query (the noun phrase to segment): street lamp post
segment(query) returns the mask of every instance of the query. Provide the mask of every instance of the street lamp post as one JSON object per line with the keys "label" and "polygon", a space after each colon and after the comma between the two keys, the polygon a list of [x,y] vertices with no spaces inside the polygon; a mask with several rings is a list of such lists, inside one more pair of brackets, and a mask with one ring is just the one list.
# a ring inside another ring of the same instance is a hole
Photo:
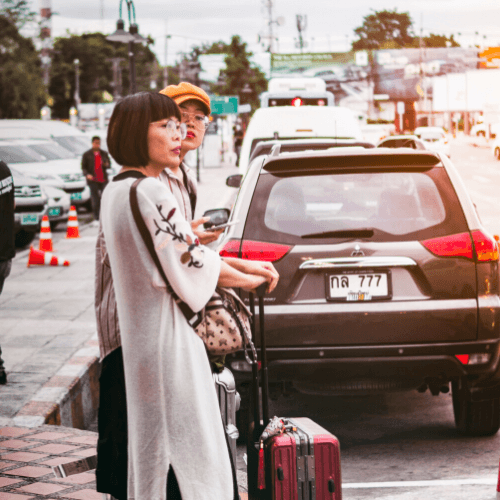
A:
{"label": "street lamp post", "polygon": [[79,63],[79,59],[74,59],[73,64],[74,62],[75,68],[75,90],[74,94],[75,106],[77,110],[79,110],[80,100],[80,82]]}
{"label": "street lamp post", "polygon": [[[135,56],[134,49],[134,43],[142,43],[147,40],[138,33],[138,26],[136,23],[135,8],[133,0],[120,0],[119,11],[120,18],[117,22],[117,30],[106,38],[108,41],[119,42],[128,44],[129,69],[130,75],[130,94],[134,94],[137,90],[136,81]],[[124,1],[127,7],[129,26],[129,32],[125,31],[125,24],[122,18],[122,5]]]}

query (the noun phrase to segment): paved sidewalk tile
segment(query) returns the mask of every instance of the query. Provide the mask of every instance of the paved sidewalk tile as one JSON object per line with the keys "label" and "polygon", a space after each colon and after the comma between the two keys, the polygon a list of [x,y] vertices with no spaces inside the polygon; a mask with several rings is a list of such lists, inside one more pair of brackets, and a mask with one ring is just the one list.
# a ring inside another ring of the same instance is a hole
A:
{"label": "paved sidewalk tile", "polygon": [[[91,471],[65,478],[57,478],[53,472],[52,466],[67,462],[77,460],[74,454],[79,453],[80,457],[95,455],[96,433],[76,429],[45,425],[39,428],[29,429],[10,427],[0,428],[0,447],[11,446],[14,436],[17,447],[21,441],[23,445],[18,448],[27,448],[31,451],[12,452],[10,451],[0,452],[0,500],[19,499],[48,500],[53,497],[62,500],[102,500],[102,494],[95,492],[95,472]],[[33,444],[45,449],[46,453],[42,454],[31,452]]]}

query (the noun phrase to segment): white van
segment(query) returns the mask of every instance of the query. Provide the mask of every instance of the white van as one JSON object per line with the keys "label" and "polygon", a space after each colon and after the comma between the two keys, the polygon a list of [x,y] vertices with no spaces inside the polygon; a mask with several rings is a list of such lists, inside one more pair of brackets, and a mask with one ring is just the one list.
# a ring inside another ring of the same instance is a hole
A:
{"label": "white van", "polygon": [[353,139],[362,141],[363,137],[359,123],[354,113],[348,108],[329,106],[282,106],[276,107],[260,108],[255,112],[247,128],[242,146],[239,166],[242,171],[246,173],[251,152],[258,142],[275,139],[316,138],[332,138]]}

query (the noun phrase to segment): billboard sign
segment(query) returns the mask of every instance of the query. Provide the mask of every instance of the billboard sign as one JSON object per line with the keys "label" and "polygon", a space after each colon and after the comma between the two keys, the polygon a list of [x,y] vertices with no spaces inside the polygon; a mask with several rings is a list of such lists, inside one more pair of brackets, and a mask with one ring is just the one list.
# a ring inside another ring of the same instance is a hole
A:
{"label": "billboard sign", "polygon": [[455,48],[416,48],[414,49],[396,49],[380,50],[375,52],[374,65],[375,94],[384,94],[389,95],[389,99],[398,101],[407,100],[418,100],[426,94],[430,96],[432,92],[432,86],[430,78],[451,73],[461,73],[478,67],[479,59],[477,49]]}

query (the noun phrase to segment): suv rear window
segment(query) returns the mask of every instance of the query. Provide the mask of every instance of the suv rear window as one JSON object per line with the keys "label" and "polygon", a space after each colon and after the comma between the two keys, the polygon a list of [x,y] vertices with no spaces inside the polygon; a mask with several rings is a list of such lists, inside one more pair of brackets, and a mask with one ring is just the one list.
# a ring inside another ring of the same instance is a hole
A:
{"label": "suv rear window", "polygon": [[[368,230],[373,232],[370,241],[406,241],[419,240],[468,231],[467,225],[460,205],[445,169],[440,166],[424,171],[373,171],[361,170],[355,173],[326,172],[316,173],[303,172],[297,175],[263,174],[259,178],[249,212],[244,238],[285,243],[306,243],[324,242],[308,235],[337,231]],[[335,241],[349,239],[344,234],[335,238],[329,237]]]}

